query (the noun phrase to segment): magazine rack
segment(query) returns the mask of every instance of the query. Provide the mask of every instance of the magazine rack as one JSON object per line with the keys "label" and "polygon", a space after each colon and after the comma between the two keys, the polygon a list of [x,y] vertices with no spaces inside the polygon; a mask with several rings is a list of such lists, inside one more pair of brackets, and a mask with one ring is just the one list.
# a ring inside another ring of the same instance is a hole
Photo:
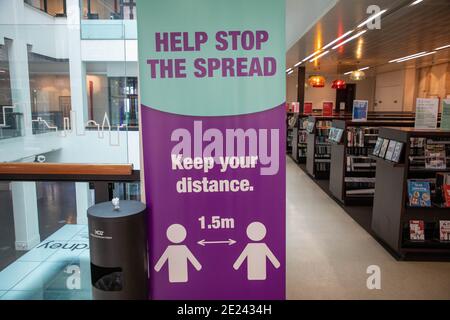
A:
{"label": "magazine rack", "polygon": [[[332,124],[333,128],[341,130],[343,133],[340,141],[334,141],[330,139],[331,147],[330,193],[339,201],[346,205],[372,205],[373,201],[373,187],[367,187],[375,183],[375,178],[376,160],[369,159],[378,136],[377,131],[382,127],[410,127],[414,126],[414,119],[405,117],[405,120],[370,120],[366,122],[355,122],[351,120],[334,120]],[[355,129],[362,132],[366,131],[363,137],[364,144],[360,146],[349,146],[349,139],[352,134],[351,129]],[[359,168],[349,169],[349,162],[353,162],[353,160],[359,160],[364,161]]]}
{"label": "magazine rack", "polygon": [[[441,242],[439,238],[439,221],[450,220],[450,209],[435,206],[429,207],[408,207],[408,179],[426,179],[433,178],[437,172],[450,172],[450,167],[447,163],[447,169],[441,169],[411,168],[411,161],[412,149],[410,144],[411,138],[423,138],[435,140],[441,140],[440,143],[450,142],[450,131],[434,130],[419,130],[412,128],[380,128],[379,137],[404,143],[403,154],[398,164],[393,162],[378,158],[376,168],[376,181],[372,223],[372,228],[375,234],[401,258],[407,258],[416,256],[433,258],[450,257],[450,242]],[[425,241],[411,241],[409,237],[409,223],[414,220],[422,220],[425,224]],[[447,162],[450,157],[447,152]]]}

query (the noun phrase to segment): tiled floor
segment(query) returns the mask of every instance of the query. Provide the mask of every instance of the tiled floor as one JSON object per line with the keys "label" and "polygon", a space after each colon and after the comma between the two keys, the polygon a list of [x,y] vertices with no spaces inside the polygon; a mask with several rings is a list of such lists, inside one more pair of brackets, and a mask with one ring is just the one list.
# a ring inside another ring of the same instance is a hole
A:
{"label": "tiled floor", "polygon": [[77,225],[65,225],[56,232],[2,271],[0,275],[0,300],[7,300],[25,299],[34,300],[47,299],[51,300],[66,299],[91,299],[90,269],[87,226]]}
{"label": "tiled floor", "polygon": [[[288,159],[287,170],[287,298],[292,299],[450,299],[450,262],[403,262],[397,261],[314,182],[292,161]],[[367,268],[372,265],[380,266],[381,272],[381,290],[369,290],[366,285],[368,277]]]}

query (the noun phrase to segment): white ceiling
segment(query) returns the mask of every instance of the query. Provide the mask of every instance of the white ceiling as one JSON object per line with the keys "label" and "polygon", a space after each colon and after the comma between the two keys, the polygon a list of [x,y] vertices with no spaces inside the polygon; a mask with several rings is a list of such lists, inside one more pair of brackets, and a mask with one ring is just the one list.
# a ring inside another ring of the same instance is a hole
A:
{"label": "white ceiling", "polygon": [[414,0],[340,0],[326,13],[288,50],[286,60],[288,67],[292,67],[296,63],[346,32],[353,29],[370,15],[365,12],[368,6],[374,4],[379,5],[381,9],[389,9],[382,17],[380,30],[370,30],[364,35],[321,58],[315,63],[306,63],[307,73],[340,74],[367,66],[371,67],[369,73],[396,70],[410,66],[419,66],[435,64],[450,61],[450,49],[443,50],[434,55],[398,64],[388,64],[390,60],[425,51],[432,51],[437,47],[450,44],[450,0],[426,0],[415,6],[409,6]]}
{"label": "white ceiling", "polygon": [[331,8],[335,6],[338,0],[286,0],[286,48],[289,49],[325,15]]}

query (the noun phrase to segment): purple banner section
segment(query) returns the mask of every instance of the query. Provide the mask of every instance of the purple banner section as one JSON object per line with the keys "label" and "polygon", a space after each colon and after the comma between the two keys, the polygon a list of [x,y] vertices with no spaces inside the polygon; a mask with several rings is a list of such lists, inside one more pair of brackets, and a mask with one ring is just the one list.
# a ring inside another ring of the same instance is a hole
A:
{"label": "purple banner section", "polygon": [[[281,300],[285,298],[285,128],[279,124],[285,124],[285,113],[283,104],[270,110],[249,115],[218,117],[197,117],[176,115],[162,112],[146,106],[141,107],[143,130],[143,151],[147,204],[149,208],[150,299],[229,300]],[[238,154],[239,159],[231,157]]]}

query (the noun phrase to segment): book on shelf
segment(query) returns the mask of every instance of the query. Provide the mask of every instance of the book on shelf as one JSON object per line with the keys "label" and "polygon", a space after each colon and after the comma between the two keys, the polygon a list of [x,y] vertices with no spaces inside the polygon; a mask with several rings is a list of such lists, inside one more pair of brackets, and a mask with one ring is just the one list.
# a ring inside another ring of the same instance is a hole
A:
{"label": "book on shelf", "polygon": [[392,140],[389,143],[385,156],[385,160],[392,161],[392,160],[394,153],[396,145],[396,141]]}
{"label": "book on shelf", "polygon": [[354,195],[352,196],[374,195],[375,193],[375,189],[373,188],[368,188],[366,189],[348,190],[346,191],[346,195],[350,196]]}
{"label": "book on shelf", "polygon": [[449,184],[445,184],[443,189],[444,195],[444,200],[445,200],[444,204],[446,208],[450,208],[450,186]]}
{"label": "book on shelf", "polygon": [[428,181],[408,180],[408,185],[409,207],[431,207],[431,189],[430,182]]}
{"label": "book on shelf", "polygon": [[375,146],[373,151],[373,155],[375,156],[379,156],[384,140],[383,138],[378,138]]}
{"label": "book on shelf", "polygon": [[425,224],[423,220],[411,220],[409,224],[410,226],[410,240],[413,241],[425,241]]}
{"label": "book on shelf", "polygon": [[380,158],[384,158],[386,154],[387,150],[388,149],[390,140],[386,139],[384,139],[383,143],[380,150],[379,156]]}
{"label": "book on shelf", "polygon": [[428,169],[439,169],[439,170],[447,168],[446,163],[447,162],[446,157],[446,152],[445,145],[441,144],[427,144],[425,151],[425,168]]}
{"label": "book on shelf", "polygon": [[402,153],[404,144],[401,142],[396,142],[395,149],[391,160],[394,162],[399,163],[401,158]]}
{"label": "book on shelf", "polygon": [[441,220],[440,223],[440,241],[442,242],[446,242],[450,241],[450,221],[446,220]]}
{"label": "book on shelf", "polygon": [[442,172],[438,172],[436,175],[436,192],[435,199],[436,203],[441,205],[442,206],[450,207],[450,201],[449,203],[450,197],[447,201],[446,196],[445,186],[446,186],[450,185],[450,173]]}

